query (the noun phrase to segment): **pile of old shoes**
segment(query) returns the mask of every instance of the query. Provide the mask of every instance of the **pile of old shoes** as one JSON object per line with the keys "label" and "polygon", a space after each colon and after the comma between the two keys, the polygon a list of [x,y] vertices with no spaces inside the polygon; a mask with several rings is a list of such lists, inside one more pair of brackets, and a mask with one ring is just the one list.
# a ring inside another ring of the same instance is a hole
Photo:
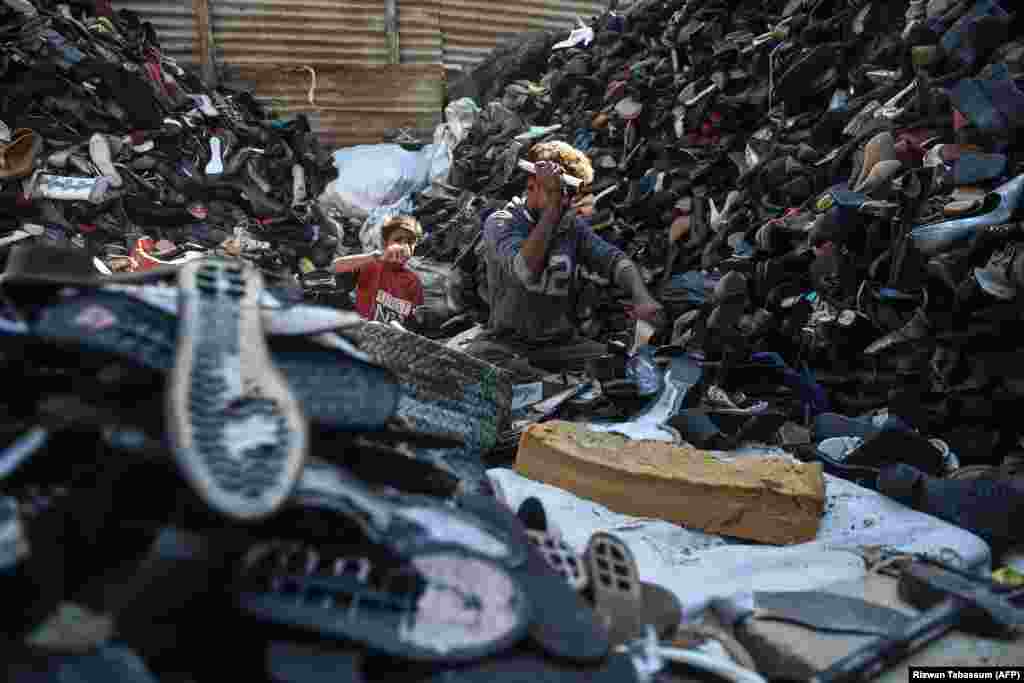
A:
{"label": "pile of old shoes", "polygon": [[[306,116],[272,121],[250,93],[225,87],[212,88],[162,53],[154,28],[129,9],[113,11],[107,3],[73,3],[53,12],[48,4],[21,0],[0,5],[0,31],[6,36],[0,51],[0,77],[5,85],[0,107],[0,182],[4,212],[0,251],[25,240],[82,249],[96,264],[97,273],[146,270],[156,265],[178,265],[196,255],[225,251],[254,261],[268,277],[295,285],[305,262],[324,268],[342,248],[344,227],[317,207],[315,200],[336,174],[330,155],[321,148]],[[141,243],[157,245],[157,250],[137,248]]]}
{"label": "pile of old shoes", "polygon": [[[493,85],[504,96],[484,105],[484,113],[456,152],[452,184],[482,197],[477,215],[445,214],[464,230],[461,243],[477,251],[463,279],[480,285],[478,234],[487,209],[521,191],[526,177],[516,164],[538,140],[563,140],[588,153],[596,170],[587,211],[594,229],[640,264],[649,283],[675,321],[656,341],[704,357],[703,404],[716,410],[783,412],[792,426],[809,428],[816,415],[832,411],[855,417],[885,409],[930,438],[944,439],[963,464],[996,464],[1017,452],[1020,429],[1009,408],[1022,397],[1021,296],[1024,286],[1024,169],[1019,140],[1024,121],[1024,50],[1014,6],[1005,0],[965,0],[961,2],[810,0],[770,1],[661,0],[606,12],[590,22],[594,40],[567,40],[551,51],[546,70],[521,68]],[[598,340],[628,337],[627,320],[606,315],[625,293],[588,284],[583,333]],[[961,438],[965,420],[989,436],[982,440]],[[478,320],[487,319],[486,297],[474,298]]]}

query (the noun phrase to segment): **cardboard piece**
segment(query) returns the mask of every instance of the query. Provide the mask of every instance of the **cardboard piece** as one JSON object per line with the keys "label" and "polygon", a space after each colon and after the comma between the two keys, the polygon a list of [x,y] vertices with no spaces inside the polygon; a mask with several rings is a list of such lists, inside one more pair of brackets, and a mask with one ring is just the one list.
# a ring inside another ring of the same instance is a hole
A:
{"label": "cardboard piece", "polygon": [[654,441],[632,441],[618,434],[595,432],[576,424],[556,421],[530,426],[521,437],[515,470],[525,477],[561,488],[604,505],[620,513],[663,519],[702,531],[778,545],[787,545],[814,540],[825,509],[825,484],[821,466],[772,457],[731,459],[706,451]]}

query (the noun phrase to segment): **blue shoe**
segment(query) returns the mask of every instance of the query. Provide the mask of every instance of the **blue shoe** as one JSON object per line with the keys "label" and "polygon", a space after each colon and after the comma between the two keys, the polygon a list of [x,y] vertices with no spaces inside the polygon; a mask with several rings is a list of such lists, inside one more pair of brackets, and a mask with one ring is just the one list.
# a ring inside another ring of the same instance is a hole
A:
{"label": "blue shoe", "polygon": [[963,243],[967,242],[982,228],[1011,222],[1021,205],[1024,194],[1024,173],[1014,178],[987,195],[982,206],[975,215],[914,228],[911,232],[911,239],[919,251],[927,256],[933,256],[946,252]]}

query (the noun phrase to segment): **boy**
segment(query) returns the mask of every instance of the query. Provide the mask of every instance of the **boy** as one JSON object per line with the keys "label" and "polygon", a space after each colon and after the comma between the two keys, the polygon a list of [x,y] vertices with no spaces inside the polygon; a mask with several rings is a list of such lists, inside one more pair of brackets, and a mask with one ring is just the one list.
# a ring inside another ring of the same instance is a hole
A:
{"label": "boy", "polygon": [[424,304],[423,287],[417,275],[405,267],[424,231],[417,220],[409,216],[399,216],[386,220],[381,229],[383,251],[369,254],[340,257],[333,262],[334,273],[358,273],[356,309],[361,316],[368,320],[389,324],[395,322],[404,326],[415,308]]}

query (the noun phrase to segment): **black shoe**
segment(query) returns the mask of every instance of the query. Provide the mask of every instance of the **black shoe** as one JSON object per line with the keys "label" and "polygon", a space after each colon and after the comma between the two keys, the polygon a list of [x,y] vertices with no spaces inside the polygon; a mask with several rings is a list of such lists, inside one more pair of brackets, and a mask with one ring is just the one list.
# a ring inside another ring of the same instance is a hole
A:
{"label": "black shoe", "polygon": [[958,250],[928,260],[926,267],[927,274],[932,278],[940,282],[951,291],[955,293],[958,287],[968,275],[968,271],[966,259],[967,254],[965,250]]}
{"label": "black shoe", "polygon": [[933,332],[928,318],[924,311],[919,310],[905,326],[877,340],[864,350],[864,354],[873,356],[888,352],[904,344],[917,344],[932,337]]}

